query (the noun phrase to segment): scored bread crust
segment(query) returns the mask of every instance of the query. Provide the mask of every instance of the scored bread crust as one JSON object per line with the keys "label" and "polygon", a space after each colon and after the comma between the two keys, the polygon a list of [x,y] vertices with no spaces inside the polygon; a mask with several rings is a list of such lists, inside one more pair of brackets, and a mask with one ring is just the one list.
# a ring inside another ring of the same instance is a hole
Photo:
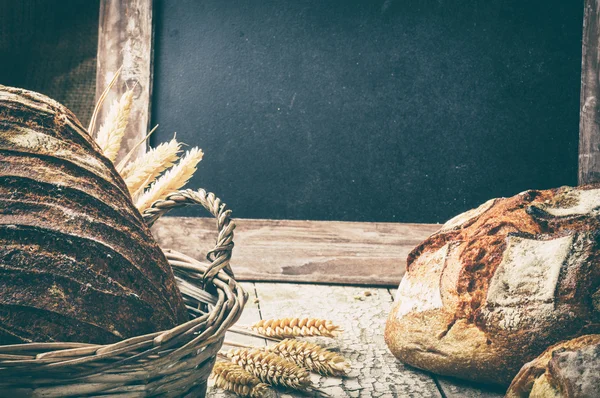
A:
{"label": "scored bread crust", "polygon": [[530,190],[509,198],[493,199],[448,221],[442,228],[414,249],[408,256],[407,271],[399,287],[385,330],[385,340],[394,355],[407,364],[437,373],[475,381],[506,386],[522,366],[555,342],[588,333],[600,332],[598,305],[594,306],[593,294],[598,291],[600,278],[598,234],[600,227],[598,216],[600,205],[600,189],[594,185],[578,188],[565,187],[543,191]]}
{"label": "scored bread crust", "polygon": [[99,147],[67,108],[41,94],[0,85],[0,345],[53,341],[107,344],[131,337],[169,329],[190,320],[170,265],[132,201],[127,187],[110,160],[103,156]]}
{"label": "scored bread crust", "polygon": [[551,346],[538,357],[524,365],[512,382],[506,394],[506,398],[549,397],[597,397],[600,393],[600,335],[584,335],[571,340],[561,342]]}

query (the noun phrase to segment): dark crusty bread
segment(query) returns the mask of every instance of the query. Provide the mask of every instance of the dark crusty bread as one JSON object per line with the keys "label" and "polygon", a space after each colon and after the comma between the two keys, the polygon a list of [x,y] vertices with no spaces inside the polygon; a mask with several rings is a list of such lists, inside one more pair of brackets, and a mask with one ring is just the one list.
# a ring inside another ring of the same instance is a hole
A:
{"label": "dark crusty bread", "polygon": [[494,199],[451,220],[409,254],[407,271],[399,287],[385,330],[385,339],[393,354],[405,363],[437,373],[481,382],[508,385],[523,364],[534,358],[551,344],[587,333],[600,332],[600,306],[595,298],[600,285],[600,249],[598,239],[600,228],[600,188],[588,186],[576,189],[567,187],[543,191],[527,191],[510,198]]}
{"label": "dark crusty bread", "polygon": [[600,335],[585,335],[577,338],[559,343],[550,347],[537,358],[523,366],[511,384],[506,394],[506,398],[596,398],[600,397]]}
{"label": "dark crusty bread", "polygon": [[110,343],[124,338],[170,328],[187,320],[188,316],[170,266],[133,203],[124,182],[73,114],[60,104],[42,95],[28,91],[0,86],[0,344],[23,343],[35,341],[73,341],[95,343]]}

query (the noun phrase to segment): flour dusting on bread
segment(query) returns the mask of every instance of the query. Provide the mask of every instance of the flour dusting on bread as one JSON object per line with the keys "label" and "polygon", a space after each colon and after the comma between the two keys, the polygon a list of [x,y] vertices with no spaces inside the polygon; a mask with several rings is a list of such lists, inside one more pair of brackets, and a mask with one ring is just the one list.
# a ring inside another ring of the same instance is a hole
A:
{"label": "flour dusting on bread", "polygon": [[490,282],[487,298],[487,304],[493,306],[513,306],[549,302],[553,300],[561,269],[569,254],[573,239],[573,235],[550,240],[535,240],[512,236],[508,236],[508,244],[501,262]]}
{"label": "flour dusting on bread", "polygon": [[[411,266],[415,272],[405,274],[402,280],[395,299],[399,306],[396,317],[400,318],[409,313],[413,312],[417,313],[429,310],[442,308],[442,300],[440,292],[440,278],[448,252],[449,245],[445,245],[440,249],[432,253],[426,253],[419,258],[418,261]],[[423,278],[421,273],[426,273],[427,277]]]}
{"label": "flour dusting on bread", "polygon": [[600,207],[600,189],[580,190],[574,190],[568,189],[556,196],[551,202],[542,204],[535,206],[544,210],[551,215],[557,217],[568,217],[584,215],[597,211]]}

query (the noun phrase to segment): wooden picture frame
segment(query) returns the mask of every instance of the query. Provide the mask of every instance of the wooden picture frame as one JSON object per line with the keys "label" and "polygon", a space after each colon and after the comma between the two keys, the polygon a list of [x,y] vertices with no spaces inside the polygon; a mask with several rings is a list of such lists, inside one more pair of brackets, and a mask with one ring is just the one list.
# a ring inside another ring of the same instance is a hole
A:
{"label": "wooden picture frame", "polygon": [[[238,225],[233,262],[237,277],[241,280],[355,284],[389,286],[397,286],[404,272],[407,255],[413,247],[439,228],[439,224],[369,223],[273,220],[245,220],[235,220]],[[96,97],[100,95],[118,68],[122,65],[122,71],[115,88],[110,93],[107,103],[121,96],[128,87],[136,87],[131,119],[125,137],[121,157],[147,135],[149,128],[152,88],[153,32],[152,0],[100,0],[100,17]],[[579,184],[600,182],[600,104],[597,99],[600,94],[599,56],[600,18],[600,0],[585,0],[583,31],[581,92],[579,140]],[[166,217],[154,226],[154,234],[161,245],[191,254],[200,259],[209,248],[209,244],[201,245],[214,230],[213,220],[200,218]],[[97,118],[100,125],[108,110],[106,106]],[[142,155],[147,148],[141,145],[134,156]]]}

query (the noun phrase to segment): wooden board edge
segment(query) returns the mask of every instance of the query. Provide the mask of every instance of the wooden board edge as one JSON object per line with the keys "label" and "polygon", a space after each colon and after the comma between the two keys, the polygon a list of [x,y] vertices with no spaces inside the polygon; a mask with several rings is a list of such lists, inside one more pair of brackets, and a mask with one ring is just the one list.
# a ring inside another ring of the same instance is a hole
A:
{"label": "wooden board edge", "polygon": [[600,38],[600,0],[585,0],[582,42],[581,86],[580,103],[578,179],[580,185],[598,182],[600,181],[600,114],[600,84],[598,59]]}
{"label": "wooden board edge", "polygon": [[232,265],[236,281],[248,282],[298,284],[324,285],[333,286],[339,285],[344,286],[368,286],[380,288],[397,288],[403,275],[403,272],[398,279],[378,278],[369,279],[365,278],[359,278],[351,276],[347,277],[332,276],[331,279],[320,277],[302,276],[301,281],[297,276],[263,275],[250,274],[241,272],[235,272],[235,263]]}
{"label": "wooden board edge", "polygon": [[[439,229],[440,224],[378,223],[323,221],[235,219],[234,248],[231,264],[237,280],[256,282],[277,282],[390,287],[397,287],[403,275],[408,253],[422,241]],[[165,217],[158,221],[153,228],[154,235],[162,249],[170,249],[184,253],[202,261],[215,244],[216,232],[215,220],[207,218]]]}

